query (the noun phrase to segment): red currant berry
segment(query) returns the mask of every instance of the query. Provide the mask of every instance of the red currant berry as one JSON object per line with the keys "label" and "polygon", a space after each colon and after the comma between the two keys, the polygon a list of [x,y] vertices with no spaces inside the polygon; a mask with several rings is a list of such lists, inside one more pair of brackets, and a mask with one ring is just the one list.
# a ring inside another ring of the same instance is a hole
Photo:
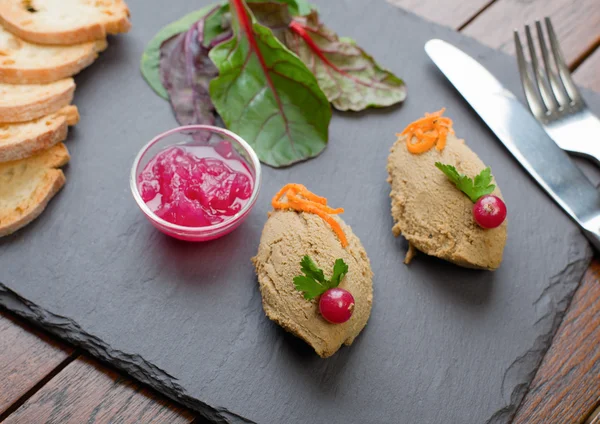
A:
{"label": "red currant berry", "polygon": [[352,315],[355,303],[352,294],[343,288],[331,288],[321,295],[319,302],[319,306],[320,312],[324,319],[331,323],[338,324],[348,321]]}
{"label": "red currant berry", "polygon": [[479,198],[473,207],[473,215],[476,222],[482,227],[488,229],[495,228],[501,225],[505,220],[507,213],[507,209],[505,204],[499,197],[492,195],[486,195]]}

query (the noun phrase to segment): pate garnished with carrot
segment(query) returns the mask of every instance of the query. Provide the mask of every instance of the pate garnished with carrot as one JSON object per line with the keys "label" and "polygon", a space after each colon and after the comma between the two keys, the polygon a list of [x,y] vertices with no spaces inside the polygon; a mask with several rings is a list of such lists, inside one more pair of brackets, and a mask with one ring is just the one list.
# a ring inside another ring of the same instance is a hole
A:
{"label": "pate garnished with carrot", "polygon": [[410,245],[404,262],[409,263],[417,251],[441,258],[465,267],[494,270],[500,266],[506,239],[506,210],[500,191],[494,181],[490,170],[464,142],[455,136],[451,119],[443,116],[445,109],[433,112],[411,123],[400,134],[390,153],[387,166],[391,187],[392,213],[395,223],[393,227],[394,236],[403,235]]}
{"label": "pate garnished with carrot", "polygon": [[364,327],[370,315],[373,294],[370,262],[360,241],[349,226],[338,216],[345,209],[328,207],[326,198],[313,193],[301,184],[286,184],[272,199],[273,209],[263,229],[257,255],[252,260],[256,269],[264,310],[268,317],[312,346],[318,355],[325,358],[331,356],[343,345],[350,345]]}

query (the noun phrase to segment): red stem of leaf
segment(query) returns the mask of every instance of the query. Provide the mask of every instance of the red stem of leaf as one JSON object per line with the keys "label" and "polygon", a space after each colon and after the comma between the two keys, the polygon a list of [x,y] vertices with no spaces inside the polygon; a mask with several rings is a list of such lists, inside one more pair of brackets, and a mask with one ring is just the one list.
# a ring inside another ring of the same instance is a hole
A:
{"label": "red stem of leaf", "polygon": [[322,61],[337,72],[346,76],[351,77],[344,71],[340,69],[330,61],[324,54],[319,47],[310,36],[307,32],[307,28],[297,21],[293,20],[289,26],[290,29],[303,39],[310,48],[319,58]]}
{"label": "red stem of leaf", "polygon": [[243,31],[248,39],[250,44],[253,51],[258,51],[258,47],[253,33],[251,21],[247,13],[244,2],[243,0],[232,0],[237,16]]}
{"label": "red stem of leaf", "polygon": [[283,104],[269,72],[269,69],[261,52],[254,34],[252,22],[248,14],[244,0],[229,0],[233,4],[241,27],[249,43],[251,52],[256,56],[264,73],[267,84],[272,92],[275,100],[282,115],[285,125],[286,133],[290,134],[289,122],[285,114]]}
{"label": "red stem of leaf", "polygon": [[262,68],[268,85],[274,95],[280,109],[283,110],[283,108],[277,92],[269,73],[269,69],[261,52],[258,46],[253,29],[251,20],[246,9],[244,0],[232,0],[240,25],[250,45],[251,52],[255,54]]}
{"label": "red stem of leaf", "polygon": [[317,33],[313,28],[303,26],[300,22],[293,20],[289,26],[290,30],[300,36],[313,52],[324,64],[340,74],[358,84],[369,87],[375,87],[375,84],[364,81],[354,76],[339,68],[328,59],[320,48],[311,37],[308,33],[309,32]]}

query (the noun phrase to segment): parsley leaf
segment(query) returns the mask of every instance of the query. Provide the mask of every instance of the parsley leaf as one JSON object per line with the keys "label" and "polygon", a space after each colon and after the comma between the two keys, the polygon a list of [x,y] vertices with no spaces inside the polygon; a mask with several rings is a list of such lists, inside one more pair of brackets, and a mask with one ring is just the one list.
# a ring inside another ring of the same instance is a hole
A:
{"label": "parsley leaf", "polygon": [[342,279],[348,271],[348,265],[341,259],[337,259],[335,262],[334,266],[333,275],[331,278],[331,283],[334,284],[333,287],[337,287]]}
{"label": "parsley leaf", "polygon": [[[480,172],[480,174],[479,174],[475,177],[474,182],[475,187],[486,187],[490,185],[491,185],[492,179],[491,173],[491,169],[488,167]],[[490,193],[485,193],[488,194]]]}
{"label": "parsley leaf", "polygon": [[435,166],[443,172],[447,176],[449,180],[455,184],[457,188],[467,195],[474,203],[482,196],[492,193],[495,189],[495,185],[491,184],[492,180],[491,169],[488,167],[483,170],[476,176],[474,180],[463,174],[459,174],[454,166],[436,162]]}
{"label": "parsley leaf", "polygon": [[320,284],[313,279],[309,277],[305,276],[296,276],[293,280],[296,290],[303,292],[305,299],[310,300],[321,295],[324,291],[328,290],[324,286]]}
{"label": "parsley leaf", "polygon": [[324,283],[325,281],[324,273],[314,262],[307,254],[301,259],[301,270],[306,276],[315,280],[320,283]]}
{"label": "parsley leaf", "polygon": [[348,271],[348,265],[341,259],[337,259],[334,265],[333,275],[330,280],[325,279],[323,272],[307,254],[301,259],[301,270],[305,275],[296,276],[293,280],[295,288],[303,293],[305,299],[310,300],[319,296],[329,289],[337,287]]}

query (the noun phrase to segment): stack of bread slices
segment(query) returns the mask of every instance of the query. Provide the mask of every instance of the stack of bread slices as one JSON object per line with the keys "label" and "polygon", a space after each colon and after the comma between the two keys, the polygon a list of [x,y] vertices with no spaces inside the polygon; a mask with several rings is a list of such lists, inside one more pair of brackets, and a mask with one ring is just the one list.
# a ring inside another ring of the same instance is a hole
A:
{"label": "stack of bread slices", "polygon": [[102,50],[107,47],[106,35],[127,32],[130,28],[129,11],[123,0],[0,0],[0,237],[10,234],[31,222],[43,211],[49,201],[65,184],[65,175],[61,169],[69,160],[69,153],[63,142],[67,137],[68,126],[74,126],[79,120],[78,107],[71,105],[75,88],[72,76],[91,64]]}

